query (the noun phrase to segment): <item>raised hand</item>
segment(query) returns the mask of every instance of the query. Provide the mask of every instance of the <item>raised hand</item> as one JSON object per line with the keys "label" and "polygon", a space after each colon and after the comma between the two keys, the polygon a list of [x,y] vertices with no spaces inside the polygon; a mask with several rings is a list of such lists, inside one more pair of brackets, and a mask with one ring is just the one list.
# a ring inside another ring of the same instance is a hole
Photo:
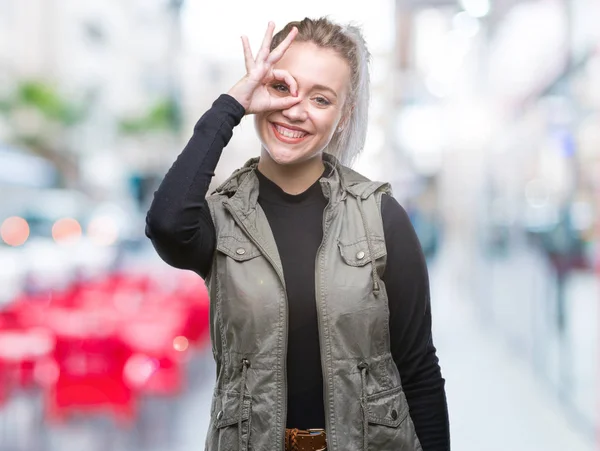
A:
{"label": "raised hand", "polygon": [[[286,109],[301,101],[297,96],[297,82],[288,71],[272,68],[280,60],[293,41],[298,32],[297,27],[293,28],[285,39],[274,49],[270,52],[270,47],[275,26],[274,22],[269,22],[261,47],[254,59],[247,36],[242,36],[242,41],[245,59],[246,75],[227,93],[238,101],[245,109],[247,114],[253,114],[265,111]],[[282,97],[271,95],[267,87],[276,80],[284,82],[288,87],[291,95]]]}

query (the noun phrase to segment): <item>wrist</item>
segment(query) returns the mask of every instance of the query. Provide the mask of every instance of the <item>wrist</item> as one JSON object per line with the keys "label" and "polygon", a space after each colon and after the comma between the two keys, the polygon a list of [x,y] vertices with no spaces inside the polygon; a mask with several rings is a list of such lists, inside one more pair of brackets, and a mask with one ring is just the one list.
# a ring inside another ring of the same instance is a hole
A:
{"label": "wrist", "polygon": [[246,114],[246,110],[244,108],[235,98],[231,96],[227,93],[224,93],[217,98],[213,106],[218,106],[218,108],[230,114],[234,117],[236,122],[235,125],[237,125]]}
{"label": "wrist", "polygon": [[250,104],[250,99],[246,92],[242,91],[238,85],[238,83],[227,92],[227,94],[237,101],[244,109],[247,113],[248,108]]}

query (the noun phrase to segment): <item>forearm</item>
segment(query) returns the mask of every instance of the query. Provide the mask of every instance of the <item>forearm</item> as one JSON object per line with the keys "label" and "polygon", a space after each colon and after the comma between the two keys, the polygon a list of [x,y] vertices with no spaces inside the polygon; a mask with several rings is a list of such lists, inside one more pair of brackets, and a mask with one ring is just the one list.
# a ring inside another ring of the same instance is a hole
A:
{"label": "forearm", "polygon": [[427,349],[423,354],[421,361],[416,366],[416,372],[412,374],[408,382],[403,387],[409,406],[411,418],[424,451],[450,451],[450,438],[448,409],[445,388],[445,381],[442,376],[435,348],[430,340]]}
{"label": "forearm", "polygon": [[204,273],[208,270],[214,249],[215,234],[214,227],[206,201],[206,194],[222,152],[232,136],[234,127],[239,123],[244,114],[244,110],[234,99],[227,95],[222,95],[214,102],[212,107],[204,114],[195,126],[193,135],[186,146],[167,173],[156,192],[146,218],[146,234],[152,241],[161,258],[171,265]]}
{"label": "forearm", "polygon": [[445,382],[442,377],[438,359],[432,338],[432,324],[429,285],[426,263],[416,234],[404,209],[392,198],[386,196],[383,200],[382,207],[386,245],[388,252],[386,267],[383,278],[388,296],[388,303],[390,311],[390,342],[392,355],[400,374],[403,387],[409,406],[411,418],[424,451],[448,451],[450,447],[448,412],[445,391]]}

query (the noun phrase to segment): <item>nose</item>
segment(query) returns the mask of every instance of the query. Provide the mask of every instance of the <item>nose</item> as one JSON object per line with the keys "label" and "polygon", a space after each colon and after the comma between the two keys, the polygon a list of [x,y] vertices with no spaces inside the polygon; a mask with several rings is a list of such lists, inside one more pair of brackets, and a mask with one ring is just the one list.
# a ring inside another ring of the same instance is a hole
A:
{"label": "nose", "polygon": [[307,120],[307,111],[305,106],[305,102],[306,101],[302,100],[291,107],[282,111],[282,115],[291,121],[301,122]]}

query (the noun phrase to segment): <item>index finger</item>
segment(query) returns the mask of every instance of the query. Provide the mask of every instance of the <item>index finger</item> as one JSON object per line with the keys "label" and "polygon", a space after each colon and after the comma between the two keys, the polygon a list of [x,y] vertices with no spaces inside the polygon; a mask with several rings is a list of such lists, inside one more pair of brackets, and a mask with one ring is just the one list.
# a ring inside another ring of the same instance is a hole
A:
{"label": "index finger", "polygon": [[270,21],[268,24],[268,26],[264,36],[263,39],[259,53],[268,54],[270,47],[275,26],[274,22]]}
{"label": "index finger", "polygon": [[289,47],[295,38],[298,33],[298,29],[295,27],[293,27],[286,37],[269,55],[267,59],[267,63],[273,64],[280,60],[285,52]]}
{"label": "index finger", "polygon": [[241,36],[244,53],[245,65],[247,72],[251,72],[250,71],[254,65],[254,60],[247,36]]}

